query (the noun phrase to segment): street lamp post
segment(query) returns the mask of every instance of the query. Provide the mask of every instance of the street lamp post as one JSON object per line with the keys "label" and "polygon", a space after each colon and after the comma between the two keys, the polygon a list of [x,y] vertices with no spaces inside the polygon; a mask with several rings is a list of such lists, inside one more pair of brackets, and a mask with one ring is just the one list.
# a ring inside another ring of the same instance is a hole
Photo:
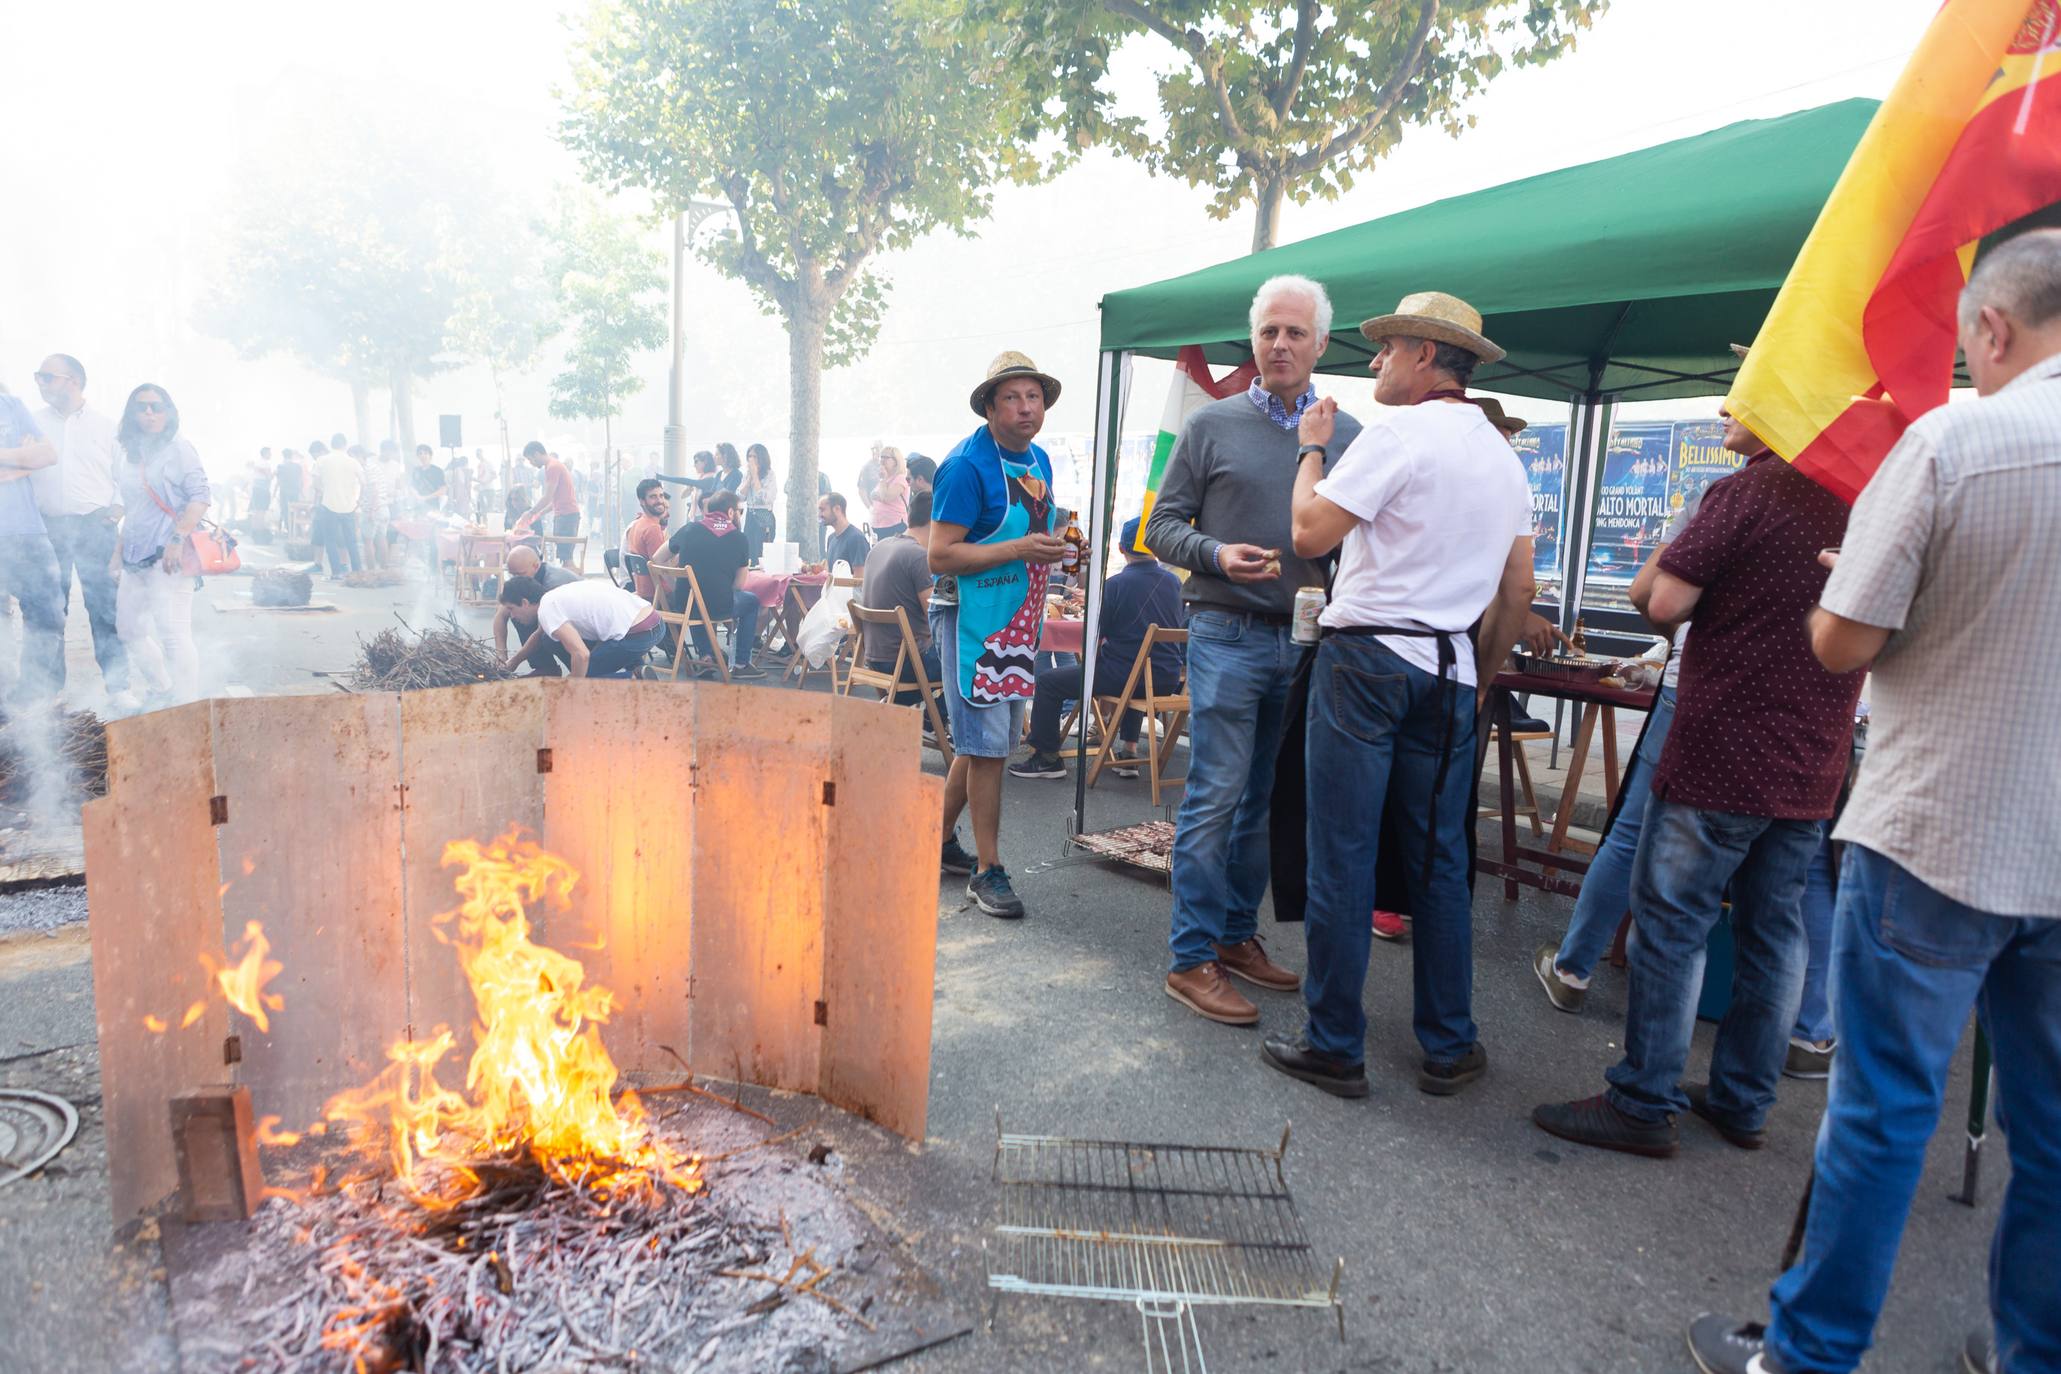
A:
{"label": "street lamp post", "polygon": [[673,219],[671,352],[668,391],[668,419],[664,434],[663,463],[666,474],[679,477],[687,474],[684,423],[685,375],[685,322],[686,292],[684,271],[687,249],[694,234],[705,221],[731,210],[726,204],[691,199]]}

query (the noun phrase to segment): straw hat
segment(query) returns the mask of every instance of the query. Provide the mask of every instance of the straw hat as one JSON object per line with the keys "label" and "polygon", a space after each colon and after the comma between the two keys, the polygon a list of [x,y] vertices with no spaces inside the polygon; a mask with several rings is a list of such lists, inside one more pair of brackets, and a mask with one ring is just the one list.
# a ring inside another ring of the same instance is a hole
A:
{"label": "straw hat", "polygon": [[1492,363],[1505,358],[1505,351],[1481,335],[1482,318],[1479,312],[1459,298],[1443,292],[1420,292],[1403,297],[1395,312],[1366,320],[1359,326],[1363,335],[1376,342],[1390,335],[1429,339],[1463,348],[1477,355],[1483,362]]}
{"label": "straw hat", "polygon": [[1729,344],[1730,352],[1743,361],[1749,355],[1749,346],[1736,343]]}
{"label": "straw hat", "polygon": [[1466,399],[1481,409],[1488,420],[1507,436],[1514,436],[1528,427],[1528,421],[1507,414],[1500,402],[1493,398],[1482,396],[1471,396]]}
{"label": "straw hat", "polygon": [[1018,376],[1033,377],[1041,383],[1048,408],[1056,402],[1061,392],[1061,385],[1055,378],[1039,370],[1026,355],[1015,351],[1004,351],[991,361],[985,379],[971,393],[970,403],[974,412],[984,417],[986,404],[993,390],[1005,381]]}

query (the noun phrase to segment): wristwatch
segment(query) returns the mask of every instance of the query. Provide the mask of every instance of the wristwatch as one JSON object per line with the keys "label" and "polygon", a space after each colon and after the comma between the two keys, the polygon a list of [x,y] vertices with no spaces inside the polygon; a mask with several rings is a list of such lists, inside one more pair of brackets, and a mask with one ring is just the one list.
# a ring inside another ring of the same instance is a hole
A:
{"label": "wristwatch", "polygon": [[1316,444],[1304,444],[1299,448],[1297,456],[1299,462],[1309,454],[1315,453],[1321,457],[1328,457],[1328,451],[1324,445]]}

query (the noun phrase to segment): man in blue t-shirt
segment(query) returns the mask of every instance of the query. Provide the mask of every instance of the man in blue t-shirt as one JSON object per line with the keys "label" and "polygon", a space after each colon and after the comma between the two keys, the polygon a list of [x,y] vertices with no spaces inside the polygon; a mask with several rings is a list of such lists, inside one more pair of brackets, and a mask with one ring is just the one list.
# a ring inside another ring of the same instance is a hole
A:
{"label": "man in blue t-shirt", "polygon": [[60,595],[56,556],[27,476],[57,461],[57,451],[20,399],[0,390],[0,600],[12,594],[21,607],[24,626],[18,682],[9,698],[9,705],[21,706],[51,702],[61,692],[64,676],[65,605]]}
{"label": "man in blue t-shirt", "polygon": [[[969,874],[968,893],[986,914],[1019,919],[1025,912],[999,860],[998,837],[1004,763],[1021,734],[1024,708],[1034,692],[1034,668],[1049,572],[1069,547],[1056,533],[1049,457],[1033,442],[1061,385],[1019,352],[999,354],[969,401],[986,423],[956,447],[937,472],[928,560],[938,579],[929,617],[940,660],[954,760],[945,789],[941,865],[945,872]],[[968,855],[955,835],[959,813],[971,807],[976,851]]]}
{"label": "man in blue t-shirt", "polygon": [[[1093,695],[1113,697],[1122,695],[1148,630],[1156,625],[1178,630],[1184,623],[1181,581],[1150,552],[1136,549],[1140,520],[1135,517],[1123,526],[1119,543],[1126,565],[1106,581],[1098,617],[1099,650]],[[1061,715],[1066,702],[1082,699],[1083,667],[1075,665],[1044,670],[1037,675],[1031,718],[1029,756],[1009,766],[1008,773],[1016,777],[1057,779],[1067,775],[1059,754]],[[1181,646],[1156,643],[1151,660],[1154,691],[1170,695],[1179,691],[1184,669]],[[1113,767],[1119,777],[1137,776],[1136,746],[1143,718],[1139,710],[1126,710],[1118,730],[1123,744],[1113,753]],[[1142,674],[1134,691],[1142,696],[1145,686]]]}

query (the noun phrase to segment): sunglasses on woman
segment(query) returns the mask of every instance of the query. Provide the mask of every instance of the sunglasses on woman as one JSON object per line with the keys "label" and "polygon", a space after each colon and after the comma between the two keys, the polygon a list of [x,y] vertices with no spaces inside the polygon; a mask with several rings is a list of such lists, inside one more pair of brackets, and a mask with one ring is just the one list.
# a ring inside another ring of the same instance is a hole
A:
{"label": "sunglasses on woman", "polygon": [[139,400],[131,403],[132,411],[139,414],[157,414],[167,412],[169,408],[166,402],[159,401]]}

